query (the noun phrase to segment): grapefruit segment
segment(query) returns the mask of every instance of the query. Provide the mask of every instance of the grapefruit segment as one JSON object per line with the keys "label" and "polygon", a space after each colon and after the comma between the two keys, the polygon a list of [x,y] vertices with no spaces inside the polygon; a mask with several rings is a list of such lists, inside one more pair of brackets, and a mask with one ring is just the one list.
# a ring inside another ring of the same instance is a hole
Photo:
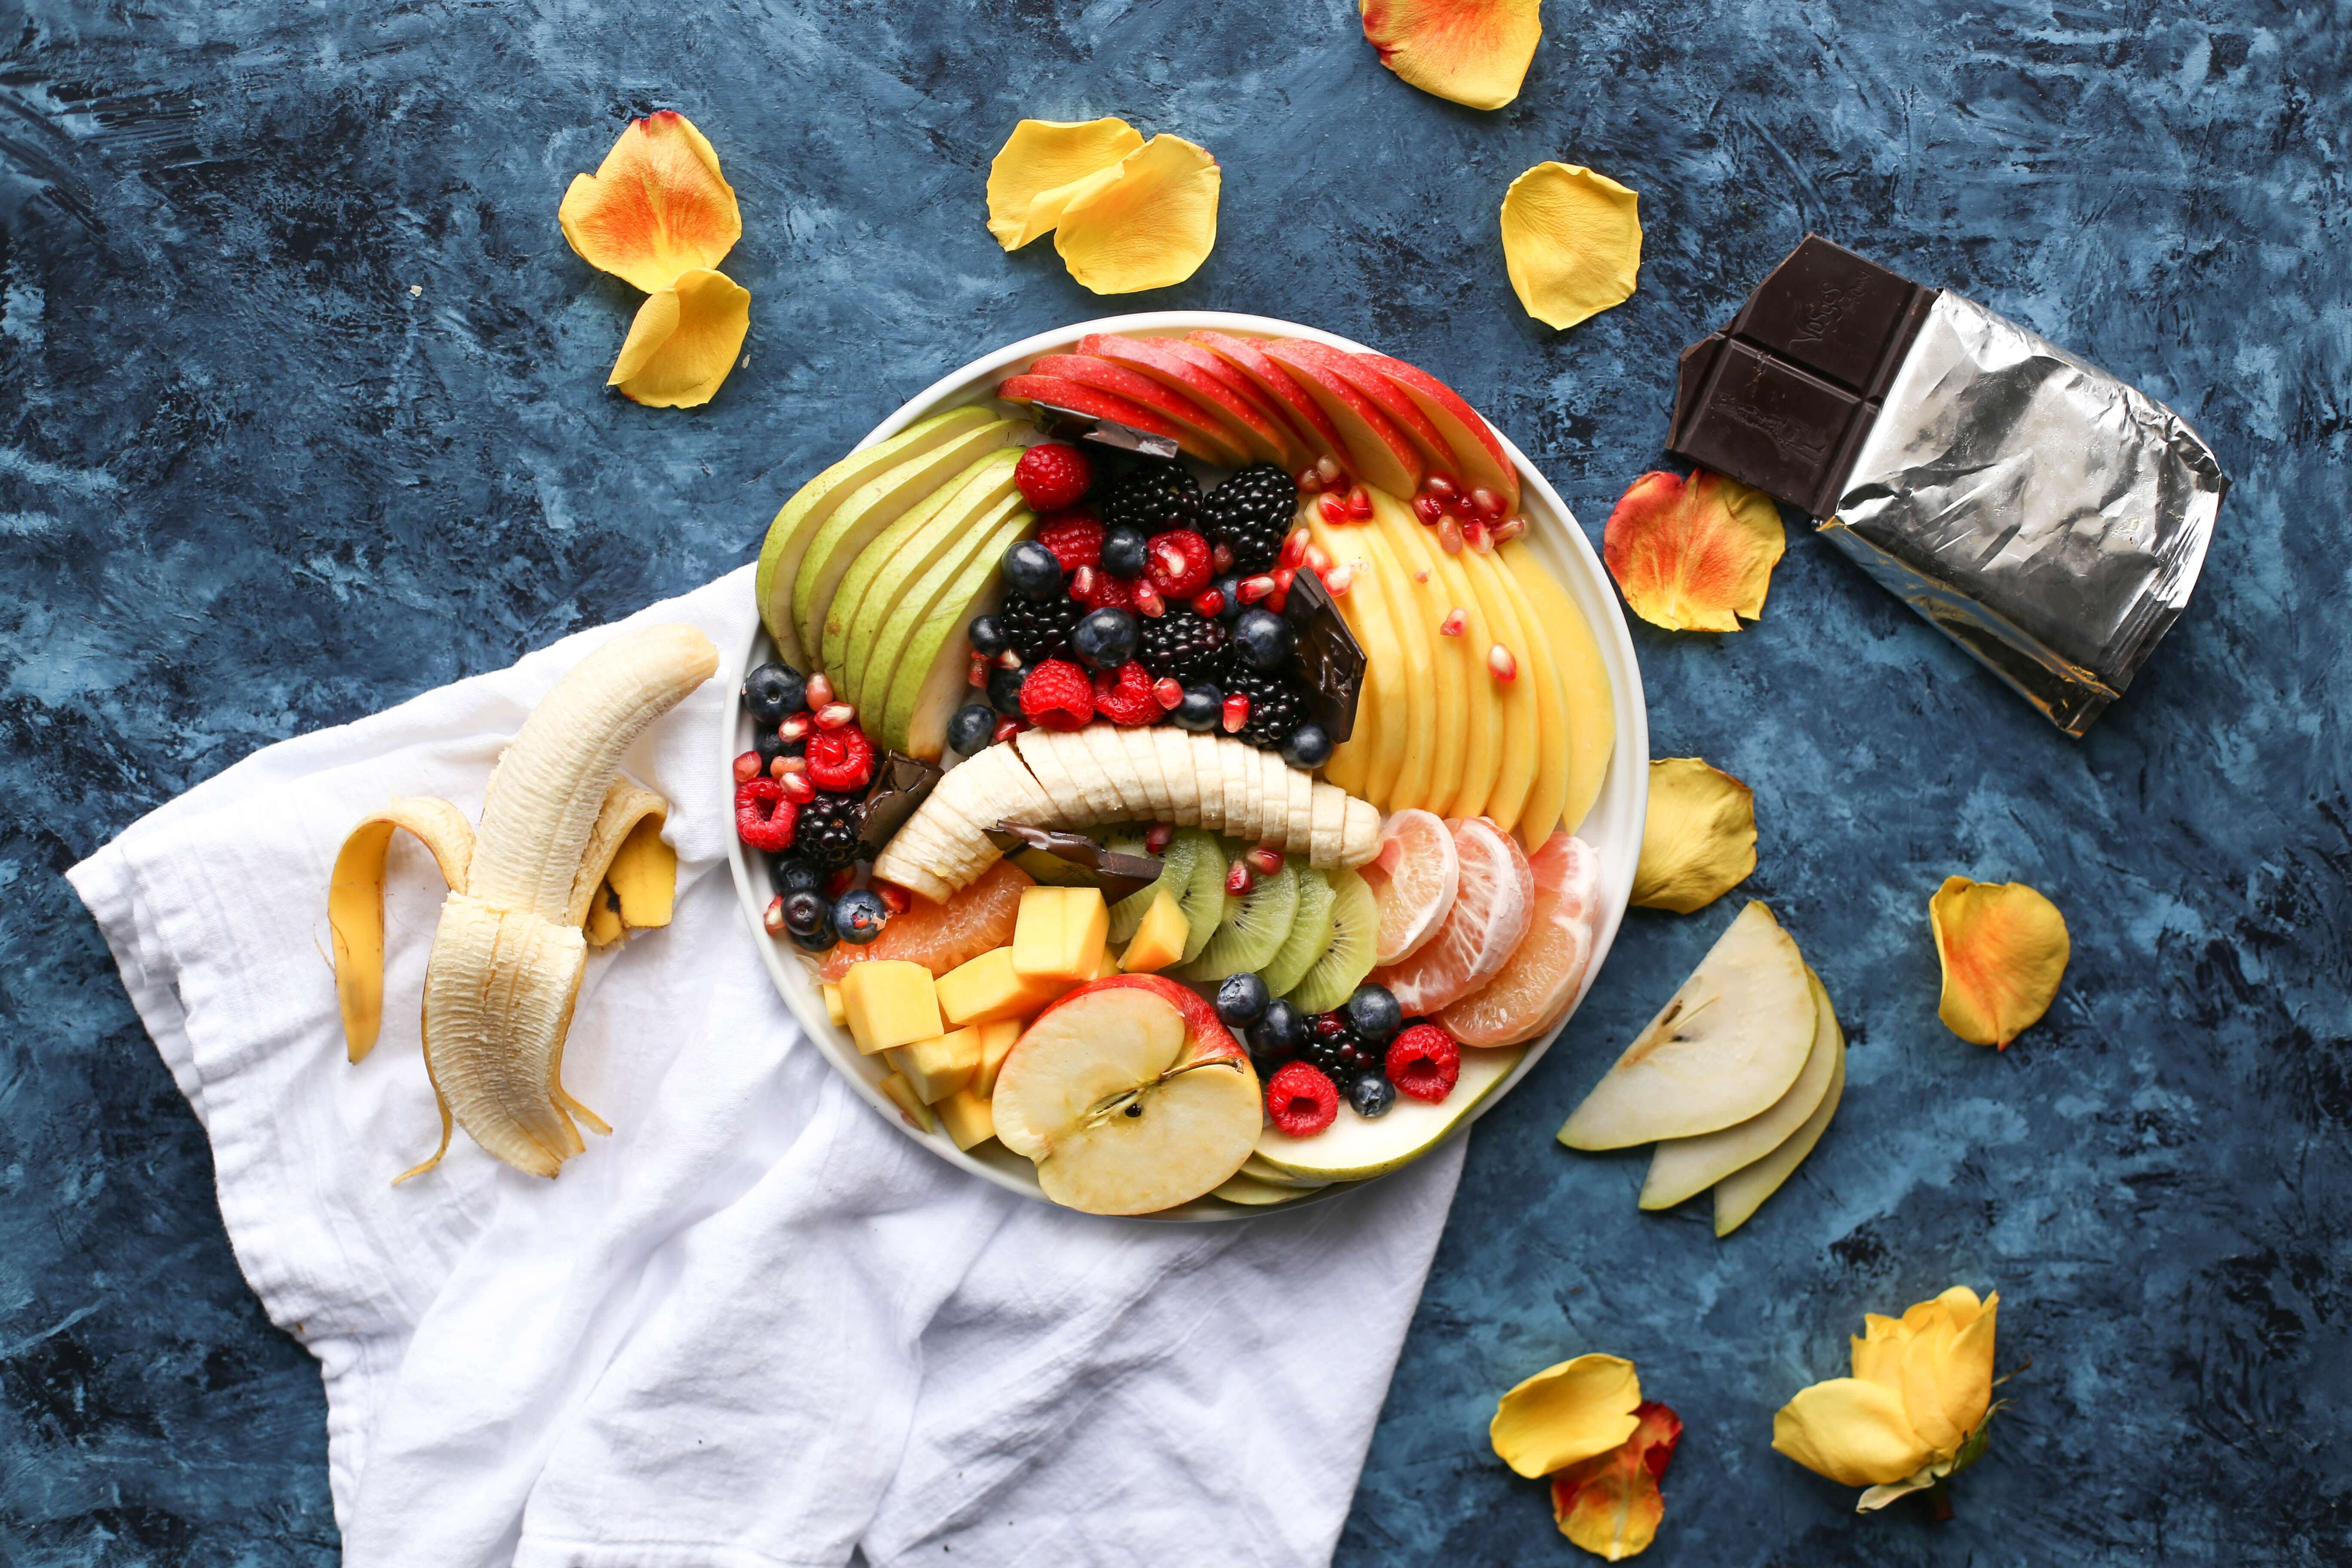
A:
{"label": "grapefruit segment", "polygon": [[1567,833],[1554,833],[1528,860],[1535,890],[1529,931],[1499,973],[1483,987],[1448,1005],[1436,1020],[1464,1046],[1496,1047],[1534,1039],[1556,1026],[1577,997],[1592,952],[1599,885],[1598,858],[1589,847]]}
{"label": "grapefruit segment", "polygon": [[1440,817],[1425,810],[1411,808],[1392,814],[1384,825],[1380,855],[1360,871],[1372,889],[1381,912],[1374,957],[1379,965],[1393,965],[1412,954],[1435,935],[1456,898],[1460,880],[1460,859],[1453,835]]}
{"label": "grapefruit segment", "polygon": [[1520,847],[1485,817],[1472,817],[1454,824],[1453,834],[1460,867],[1457,893],[1435,935],[1397,966],[1378,971],[1373,978],[1391,991],[1406,1016],[1432,1015],[1484,986],[1509,960],[1530,928],[1535,891],[1530,866]]}
{"label": "grapefruit segment", "polygon": [[857,962],[894,958],[921,963],[937,977],[987,951],[1011,943],[1022,890],[1034,885],[1033,879],[1008,861],[1000,859],[985,874],[940,904],[917,898],[908,910],[890,916],[879,936],[862,947],[845,942],[835,945],[819,966],[820,980],[835,983]]}

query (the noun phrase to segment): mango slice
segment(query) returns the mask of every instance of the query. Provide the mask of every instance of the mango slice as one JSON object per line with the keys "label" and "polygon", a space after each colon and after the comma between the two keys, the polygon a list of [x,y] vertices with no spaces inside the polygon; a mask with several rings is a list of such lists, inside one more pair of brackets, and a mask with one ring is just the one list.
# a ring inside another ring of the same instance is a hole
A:
{"label": "mango slice", "polygon": [[1538,0],[1359,0],[1365,37],[1377,50],[1382,64],[1412,86],[1444,99],[1484,110],[1510,103],[1517,95],[1541,35]]}
{"label": "mango slice", "polygon": [[1786,550],[1784,533],[1775,503],[1761,492],[1700,468],[1686,479],[1664,470],[1643,474],[1621,498],[1605,526],[1603,557],[1629,607],[1649,623],[1669,630],[1738,631],[1742,618],[1760,617],[1773,569]]}
{"label": "mango slice", "polygon": [[2071,939],[2063,915],[2045,895],[2022,883],[1980,884],[1962,876],[1948,877],[1930,901],[1930,920],[1944,980],[1937,1016],[1954,1033],[1969,1042],[2001,1048],[2045,1014],[2055,994],[2071,955]]}
{"label": "mango slice", "polygon": [[743,232],[739,204],[709,142],[684,115],[667,110],[630,122],[593,175],[575,175],[561,204],[558,219],[567,240],[583,259],[650,294],[668,289],[683,271],[714,269]]}
{"label": "mango slice", "polygon": [[1501,227],[1507,270],[1514,290],[1529,315],[1557,329],[1566,329],[1628,300],[1636,288],[1642,244],[1637,192],[1585,167],[1548,161],[1523,173],[1508,188],[1501,208]]}

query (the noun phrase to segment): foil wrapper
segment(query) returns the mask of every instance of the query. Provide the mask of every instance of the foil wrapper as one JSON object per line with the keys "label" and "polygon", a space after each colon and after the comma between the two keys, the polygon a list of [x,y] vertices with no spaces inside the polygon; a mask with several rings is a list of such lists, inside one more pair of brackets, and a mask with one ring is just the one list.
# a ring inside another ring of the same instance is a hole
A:
{"label": "foil wrapper", "polygon": [[2080,736],[2123,691],[2186,604],[2197,581],[2228,481],[2210,448],[2180,416],[2139,391],[1981,306],[1946,290],[1937,294],[1846,475],[1822,533],[2069,733]]}

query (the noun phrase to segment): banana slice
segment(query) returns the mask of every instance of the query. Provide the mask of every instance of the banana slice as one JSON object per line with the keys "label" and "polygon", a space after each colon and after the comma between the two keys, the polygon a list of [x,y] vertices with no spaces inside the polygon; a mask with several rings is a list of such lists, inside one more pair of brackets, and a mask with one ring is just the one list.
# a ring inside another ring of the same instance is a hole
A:
{"label": "banana slice", "polygon": [[[1261,773],[1256,762],[1256,752],[1243,742],[1234,742],[1220,748],[1227,775],[1228,819],[1226,833],[1245,842],[1256,840],[1261,824]],[[1237,793],[1240,800],[1239,813],[1234,813],[1231,804]]]}
{"label": "banana slice", "polygon": [[1291,771],[1276,752],[1259,751],[1253,752],[1257,763],[1262,801],[1259,824],[1259,841],[1270,847],[1286,850],[1289,842],[1288,781]]}
{"label": "banana slice", "polygon": [[1213,831],[1223,826],[1225,818],[1224,775],[1214,741],[1210,736],[1174,731],[1181,737],[1197,796],[1197,823]]}
{"label": "banana slice", "polygon": [[1146,819],[1150,814],[1149,803],[1129,757],[1109,726],[1090,725],[1074,732],[1087,750],[1106,786],[1117,796],[1117,816],[1122,819]]}
{"label": "banana slice", "polygon": [[1018,733],[1011,743],[1045,796],[1055,802],[1066,819],[1076,826],[1098,821],[1099,802],[1095,793],[1083,787],[1066,764],[1055,733],[1034,729]]}
{"label": "banana slice", "polygon": [[1150,821],[1170,821],[1172,812],[1172,802],[1165,779],[1160,769],[1157,748],[1141,728],[1118,727],[1114,731],[1144,793]]}
{"label": "banana slice", "polygon": [[1193,771],[1193,753],[1187,732],[1164,724],[1140,731],[1152,745],[1170,796],[1171,820],[1179,826],[1195,826],[1200,822],[1201,791]]}
{"label": "banana slice", "polygon": [[1327,783],[1318,783],[1313,785],[1310,826],[1308,838],[1310,865],[1318,868],[1331,868],[1340,863],[1348,795],[1344,790]]}
{"label": "banana slice", "polygon": [[1287,785],[1288,845],[1291,853],[1311,856],[1314,781],[1310,773],[1286,765]]}
{"label": "banana slice", "polygon": [[1379,855],[1382,823],[1381,814],[1370,802],[1351,796],[1347,799],[1338,865],[1350,868],[1369,863]]}

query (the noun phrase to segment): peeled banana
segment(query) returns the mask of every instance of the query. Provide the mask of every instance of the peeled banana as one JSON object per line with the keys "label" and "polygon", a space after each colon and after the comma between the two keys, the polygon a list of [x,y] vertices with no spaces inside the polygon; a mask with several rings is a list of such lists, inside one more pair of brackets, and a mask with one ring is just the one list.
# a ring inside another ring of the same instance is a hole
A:
{"label": "peeled banana", "polygon": [[638,735],[717,671],[718,651],[697,627],[654,625],[619,635],[582,659],[532,711],[493,772],[478,830],[448,802],[422,796],[394,800],[353,827],[338,854],[328,900],[338,994],[350,1060],[364,1058],[380,1033],[383,996],[384,868],[392,834],[404,829],[427,845],[448,888],[428,962],[423,1008],[425,1058],[442,1118],[440,1146],[397,1182],[433,1169],[446,1152],[453,1120],[491,1155],[525,1173],[551,1178],[583,1146],[578,1122],[602,1134],[610,1128],[562,1089],[562,1054],[590,946],[615,940],[624,928],[667,925],[675,888],[676,856],[659,837],[667,802],[617,773],[622,757]]}

